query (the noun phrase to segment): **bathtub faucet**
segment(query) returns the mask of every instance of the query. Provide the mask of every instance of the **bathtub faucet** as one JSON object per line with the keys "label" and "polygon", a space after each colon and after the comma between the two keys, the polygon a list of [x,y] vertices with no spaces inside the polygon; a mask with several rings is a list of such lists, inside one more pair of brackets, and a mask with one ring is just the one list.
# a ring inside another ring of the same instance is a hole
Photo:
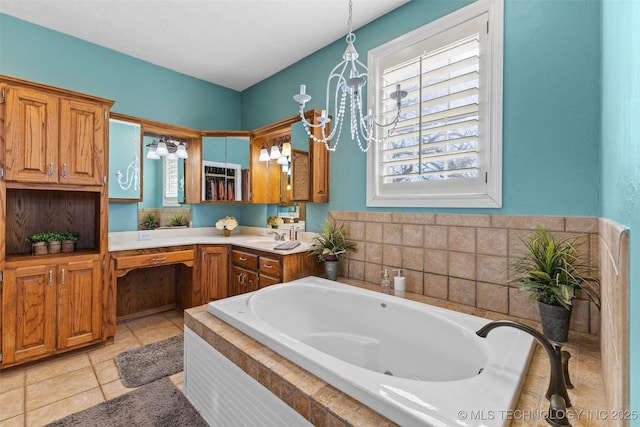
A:
{"label": "bathtub faucet", "polygon": [[479,337],[486,338],[489,332],[495,328],[504,326],[516,328],[533,336],[542,346],[546,351],[550,361],[551,377],[549,387],[545,396],[550,400],[550,408],[545,421],[554,426],[571,426],[566,417],[566,407],[571,407],[571,402],[567,390],[565,382],[561,356],[561,346],[555,345],[539,331],[527,325],[512,321],[506,320],[499,320],[488,323],[476,332]]}

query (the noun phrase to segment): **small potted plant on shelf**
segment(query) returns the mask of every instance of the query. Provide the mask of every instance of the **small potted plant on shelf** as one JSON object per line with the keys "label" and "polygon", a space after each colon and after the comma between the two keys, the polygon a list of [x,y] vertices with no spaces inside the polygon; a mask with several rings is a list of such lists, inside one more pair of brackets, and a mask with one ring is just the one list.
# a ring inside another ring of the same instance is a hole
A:
{"label": "small potted plant on shelf", "polygon": [[74,252],[75,248],[75,243],[79,237],[77,232],[68,231],[60,233],[62,237],[61,252],[65,253]]}
{"label": "small potted plant on shelf", "polygon": [[280,217],[276,216],[270,216],[267,220],[267,225],[268,225],[275,229],[284,224],[284,220]]}
{"label": "small potted plant on shelf", "polygon": [[139,225],[145,230],[152,230],[158,228],[159,224],[159,219],[157,215],[153,212],[147,212],[143,217],[142,221]]}
{"label": "small potted plant on shelf", "polygon": [[48,246],[48,233],[36,233],[26,237],[25,241],[32,244],[32,255],[43,255],[48,253],[47,244]]}
{"label": "small potted plant on shelf", "polygon": [[218,230],[222,230],[225,237],[229,237],[231,235],[231,231],[235,229],[238,225],[237,220],[232,216],[227,216],[220,219],[216,222],[215,226]]}
{"label": "small potted plant on shelf", "polygon": [[168,219],[167,224],[167,226],[172,227],[185,227],[189,224],[185,216],[183,215],[175,214],[177,215],[173,215]]}
{"label": "small potted plant on shelf", "polygon": [[345,224],[338,225],[331,222],[327,219],[321,228],[321,232],[315,235],[311,242],[311,255],[315,255],[324,265],[326,278],[332,280],[336,280],[339,261],[343,259],[350,252],[356,250],[356,243],[347,239],[345,235]]}
{"label": "small potted plant on shelf", "polygon": [[600,310],[599,280],[588,275],[589,268],[588,261],[584,255],[580,253],[577,238],[569,238],[558,240],[554,239],[542,226],[538,226],[537,231],[521,239],[524,244],[524,248],[521,258],[516,260],[512,265],[514,276],[509,282],[519,284],[519,291],[530,292],[530,299],[538,302],[543,331],[544,335],[553,341],[560,342],[567,342],[573,300],[577,289],[582,289]]}
{"label": "small potted plant on shelf", "polygon": [[61,248],[62,244],[63,236],[61,233],[55,232],[49,232],[45,234],[49,235],[48,236],[48,254],[56,254],[61,252]]}

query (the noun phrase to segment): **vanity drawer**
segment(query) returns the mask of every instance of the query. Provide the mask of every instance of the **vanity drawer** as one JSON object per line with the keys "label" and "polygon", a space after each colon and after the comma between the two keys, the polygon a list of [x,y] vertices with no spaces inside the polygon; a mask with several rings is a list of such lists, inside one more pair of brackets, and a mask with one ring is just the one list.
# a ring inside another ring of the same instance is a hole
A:
{"label": "vanity drawer", "polygon": [[179,250],[181,251],[161,252],[137,255],[130,255],[115,258],[115,268],[119,270],[135,268],[141,268],[162,265],[166,265],[187,262],[193,262],[194,258],[194,250]]}
{"label": "vanity drawer", "polygon": [[231,253],[231,260],[234,265],[243,267],[247,269],[253,270],[257,270],[258,266],[258,255],[234,249]]}
{"label": "vanity drawer", "polygon": [[259,259],[259,269],[260,273],[276,278],[281,278],[281,264],[279,259],[270,258],[262,256]]}

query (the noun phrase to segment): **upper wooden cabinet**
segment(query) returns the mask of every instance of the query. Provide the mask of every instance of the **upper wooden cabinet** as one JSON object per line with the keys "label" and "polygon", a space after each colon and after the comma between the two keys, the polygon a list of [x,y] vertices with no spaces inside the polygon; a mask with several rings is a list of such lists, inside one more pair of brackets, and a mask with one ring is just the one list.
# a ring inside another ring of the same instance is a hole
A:
{"label": "upper wooden cabinet", "polygon": [[[253,203],[289,204],[293,202],[306,202],[327,203],[329,199],[329,153],[323,144],[315,141],[307,135],[301,124],[299,116],[295,116],[263,127],[254,131],[254,137],[251,144],[251,199]],[[263,147],[269,150],[274,145],[279,145],[286,135],[291,142],[292,148],[292,155],[289,159],[289,172],[282,172],[281,166],[274,160],[263,162],[258,160],[260,151]],[[318,119],[322,113],[317,110],[310,110],[305,113],[306,120],[314,124],[319,123]],[[321,128],[314,128],[313,133],[317,138],[321,137]]]}
{"label": "upper wooden cabinet", "polygon": [[5,179],[10,182],[37,183],[52,183],[76,185],[102,185],[105,173],[108,127],[106,118],[112,102],[102,99],[12,79],[0,77],[0,82],[5,108]]}

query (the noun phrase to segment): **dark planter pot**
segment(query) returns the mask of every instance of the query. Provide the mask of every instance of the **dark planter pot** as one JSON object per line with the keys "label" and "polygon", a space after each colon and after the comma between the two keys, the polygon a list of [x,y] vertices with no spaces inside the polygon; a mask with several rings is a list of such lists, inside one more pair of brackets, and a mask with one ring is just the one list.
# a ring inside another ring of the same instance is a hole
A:
{"label": "dark planter pot", "polygon": [[337,260],[325,260],[324,265],[325,273],[325,277],[330,280],[336,280],[338,271],[339,261]]}
{"label": "dark planter pot", "polygon": [[571,311],[561,306],[556,306],[538,302],[539,310],[542,324],[543,334],[552,341],[560,343],[567,342],[571,316]]}

